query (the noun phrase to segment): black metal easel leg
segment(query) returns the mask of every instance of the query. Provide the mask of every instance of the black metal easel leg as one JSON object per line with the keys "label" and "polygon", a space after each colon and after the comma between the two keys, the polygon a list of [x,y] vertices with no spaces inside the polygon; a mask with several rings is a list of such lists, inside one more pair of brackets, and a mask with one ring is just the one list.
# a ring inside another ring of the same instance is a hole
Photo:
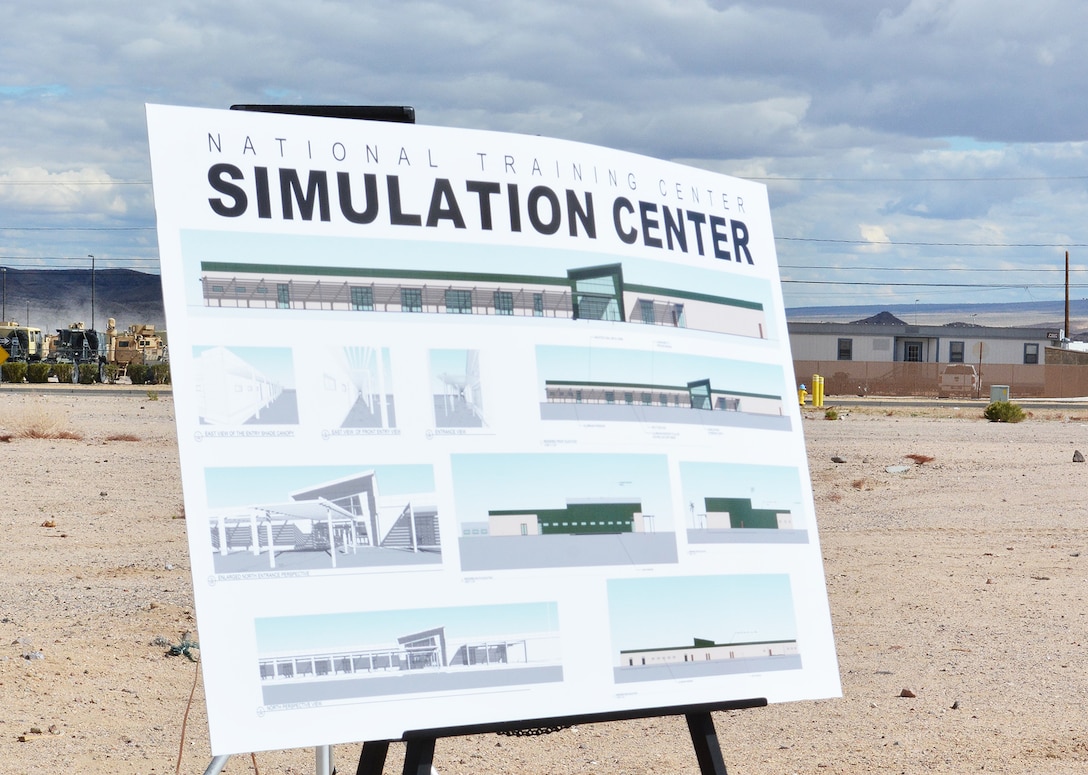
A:
{"label": "black metal easel leg", "polygon": [[727,775],[726,765],[722,756],[712,717],[710,712],[686,713],[686,719],[698,761],[701,775]]}
{"label": "black metal easel leg", "polygon": [[382,775],[389,747],[389,741],[370,741],[363,744],[356,775]]}
{"label": "black metal easel leg", "polygon": [[411,738],[406,741],[406,751],[403,771],[404,775],[431,775],[433,758],[436,742],[436,737],[423,737],[421,738]]}

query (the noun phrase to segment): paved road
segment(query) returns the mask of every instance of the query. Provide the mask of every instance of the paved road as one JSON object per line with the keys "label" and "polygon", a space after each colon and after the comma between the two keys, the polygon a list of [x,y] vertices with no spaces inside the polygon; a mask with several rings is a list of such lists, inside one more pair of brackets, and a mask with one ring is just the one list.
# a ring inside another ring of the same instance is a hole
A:
{"label": "paved road", "polygon": [[15,384],[4,382],[0,384],[0,395],[7,393],[16,393],[62,395],[104,395],[129,396],[146,399],[149,392],[165,395],[170,395],[172,391],[172,385],[104,385],[100,384],[90,385],[47,383],[43,384]]}

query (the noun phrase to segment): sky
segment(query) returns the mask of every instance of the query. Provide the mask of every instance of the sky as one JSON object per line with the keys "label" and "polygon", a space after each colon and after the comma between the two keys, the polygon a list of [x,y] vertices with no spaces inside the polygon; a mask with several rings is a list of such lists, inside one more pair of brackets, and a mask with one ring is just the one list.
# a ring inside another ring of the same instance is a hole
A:
{"label": "sky", "polygon": [[1085,218],[1088,103],[1080,97],[1088,77],[1088,5],[1078,0],[766,0],[597,0],[479,0],[445,4],[415,0],[176,2],[46,0],[42,3],[7,3],[0,11],[0,267],[80,268],[113,266],[158,271],[144,105],[152,103],[221,108],[237,103],[412,105],[419,123],[544,135],[619,148],[767,184],[786,307],[863,304],[906,305],[1057,300],[1064,298],[1064,251],[1070,251],[1072,296],[1088,296],[1088,223]]}

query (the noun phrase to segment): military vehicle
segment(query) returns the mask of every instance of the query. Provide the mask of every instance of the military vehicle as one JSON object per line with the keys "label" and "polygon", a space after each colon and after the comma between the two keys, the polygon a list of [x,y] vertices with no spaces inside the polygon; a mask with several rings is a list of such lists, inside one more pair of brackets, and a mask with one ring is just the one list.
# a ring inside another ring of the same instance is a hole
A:
{"label": "military vehicle", "polygon": [[167,348],[165,340],[161,335],[157,334],[153,325],[139,324],[130,325],[126,332],[117,332],[115,318],[109,318],[106,333],[106,358],[109,363],[117,364],[123,373],[130,364],[145,364],[150,365],[167,362]]}
{"label": "military vehicle", "polygon": [[0,346],[7,352],[8,360],[30,362],[40,361],[44,356],[46,351],[44,338],[40,329],[21,325],[14,321],[0,322]]}

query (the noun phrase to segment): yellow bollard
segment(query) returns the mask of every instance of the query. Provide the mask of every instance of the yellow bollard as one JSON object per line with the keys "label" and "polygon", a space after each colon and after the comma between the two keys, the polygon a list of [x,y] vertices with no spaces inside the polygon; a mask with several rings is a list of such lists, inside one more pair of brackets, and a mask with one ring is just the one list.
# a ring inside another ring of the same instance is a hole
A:
{"label": "yellow bollard", "polygon": [[814,373],[813,378],[812,403],[813,407],[823,407],[824,391],[824,381],[823,377]]}

